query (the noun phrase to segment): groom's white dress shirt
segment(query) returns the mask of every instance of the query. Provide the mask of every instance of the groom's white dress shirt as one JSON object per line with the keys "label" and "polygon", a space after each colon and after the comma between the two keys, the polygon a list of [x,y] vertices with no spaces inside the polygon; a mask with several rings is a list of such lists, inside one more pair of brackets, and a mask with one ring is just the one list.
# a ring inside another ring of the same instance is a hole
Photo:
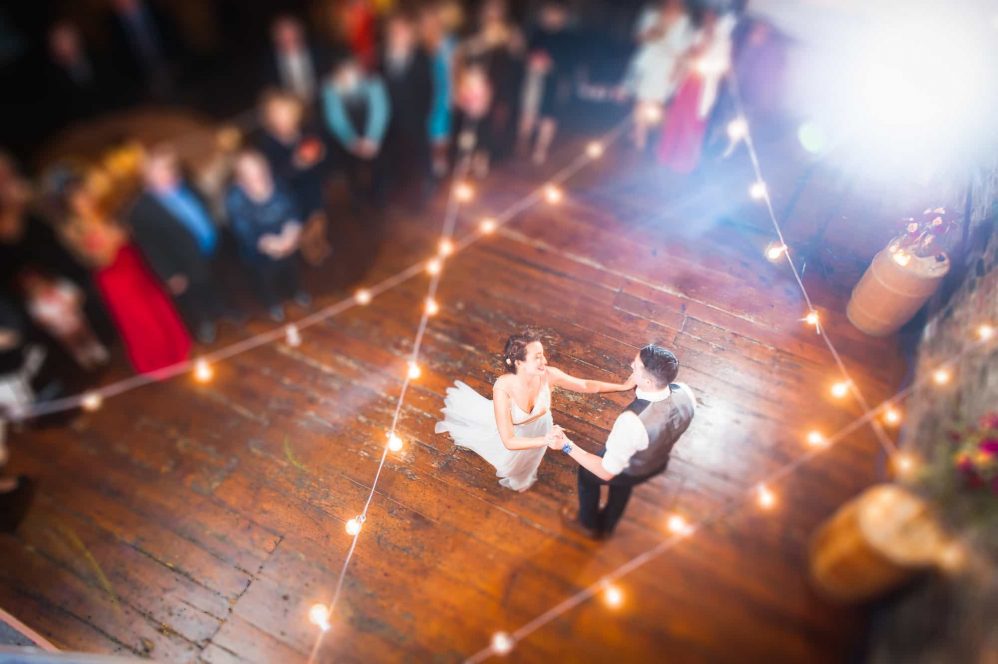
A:
{"label": "groom's white dress shirt", "polygon": [[[615,422],[606,442],[606,450],[602,460],[603,469],[613,475],[618,475],[627,467],[632,456],[636,453],[647,448],[649,444],[648,432],[637,414],[628,410],[620,414]],[[635,395],[637,399],[653,402],[659,402],[670,398],[670,388],[650,393],[637,388]],[[676,383],[680,388],[686,392],[693,402],[695,412],[696,406],[696,398],[691,389],[685,383]]]}

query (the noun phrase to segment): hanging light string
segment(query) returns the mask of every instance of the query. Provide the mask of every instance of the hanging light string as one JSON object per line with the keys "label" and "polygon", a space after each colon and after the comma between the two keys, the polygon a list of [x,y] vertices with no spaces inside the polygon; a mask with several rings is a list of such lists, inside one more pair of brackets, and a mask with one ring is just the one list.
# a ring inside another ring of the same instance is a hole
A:
{"label": "hanging light string", "polygon": [[[865,412],[870,410],[869,404],[857,382],[852,379],[840,354],[831,339],[826,328],[821,323],[819,315],[802,280],[802,276],[792,256],[781,226],[777,218],[765,180],[740,91],[737,77],[732,67],[726,74],[737,116],[729,124],[729,134],[735,144],[739,140],[744,140],[756,179],[750,190],[752,197],[763,201],[767,212],[779,242],[777,246],[790,268],[806,304],[808,312],[806,320],[814,325],[816,330],[831,354],[844,380],[847,391],[851,393]],[[886,433],[878,421],[872,419],[871,427],[888,457],[893,457],[898,454],[897,446]],[[737,132],[732,132],[732,126],[737,128]]]}
{"label": "hanging light string", "polygon": [[[620,565],[594,582],[510,633],[498,632],[490,644],[465,660],[466,664],[475,664],[495,655],[506,654],[519,642],[551,621],[604,591],[615,581],[662,555],[697,532],[728,517],[754,499],[764,511],[775,506],[775,495],[770,488],[779,483],[816,457],[826,452],[842,439],[876,420],[878,415],[902,402],[918,388],[931,381],[938,382],[932,374],[927,373],[873,408],[869,409],[826,439],[823,445],[811,447],[808,451],[783,465],[763,479],[743,491],[737,496],[699,520],[691,523],[675,515],[668,521],[672,535]],[[965,346],[963,350],[938,365],[941,368],[950,368],[963,357],[991,342],[995,335],[983,331],[991,327],[983,324],[978,332],[978,340]],[[614,606],[620,602],[607,602]]]}
{"label": "hanging light string", "polygon": [[[213,364],[289,337],[289,328],[293,328],[296,333],[340,314],[360,304],[367,304],[375,297],[398,286],[423,273],[426,268],[426,260],[421,260],[369,287],[291,322],[217,349],[203,355],[156,370],[122,379],[113,383],[77,394],[34,404],[26,408],[11,409],[5,417],[9,421],[16,422],[82,407],[87,410],[93,410],[92,404],[102,404],[108,399],[147,385],[164,381],[192,371],[202,362]],[[586,153],[558,172],[541,186],[511,205],[498,216],[486,218],[477,229],[452,242],[452,254],[464,250],[482,238],[491,234],[518,214],[543,198],[545,190],[553,185],[562,183],[601,155],[605,149],[621,136],[629,121],[624,121],[603,136],[587,146]],[[456,216],[450,228],[450,234],[456,225]],[[593,146],[599,147],[598,154],[594,154]]]}
{"label": "hanging light string", "polygon": [[[520,213],[544,198],[551,201],[551,191],[604,153],[606,147],[618,139],[630,123],[627,119],[605,135],[601,140],[588,144],[585,153],[559,171],[542,185],[518,200],[497,216],[484,219],[477,229],[455,242],[453,238],[461,202],[465,202],[473,196],[466,187],[465,179],[470,169],[471,152],[474,147],[473,141],[463,140],[459,142],[462,152],[454,183],[450,190],[437,257],[410,267],[410,270],[429,271],[431,276],[427,291],[427,298],[423,308],[408,361],[408,370],[405,374],[376,471],[361,512],[347,523],[348,532],[352,538],[329,603],[313,605],[310,618],[319,628],[308,662],[314,662],[325,634],[331,627],[330,620],[341,596],[343,585],[389,453],[402,449],[397,430],[401,412],[410,383],[419,376],[419,357],[429,318],[439,310],[435,300],[442,275],[443,260],[468,247],[482,237],[489,235]],[[375,289],[365,298],[368,302]]]}

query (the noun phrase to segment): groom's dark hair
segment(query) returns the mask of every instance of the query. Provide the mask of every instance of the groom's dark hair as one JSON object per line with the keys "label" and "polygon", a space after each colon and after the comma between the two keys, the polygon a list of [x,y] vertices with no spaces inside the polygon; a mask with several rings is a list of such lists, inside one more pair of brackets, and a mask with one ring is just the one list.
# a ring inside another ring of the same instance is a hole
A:
{"label": "groom's dark hair", "polygon": [[673,382],[677,378],[679,365],[678,360],[673,353],[657,345],[649,344],[641,349],[639,355],[642,364],[655,380],[659,388],[663,389]]}

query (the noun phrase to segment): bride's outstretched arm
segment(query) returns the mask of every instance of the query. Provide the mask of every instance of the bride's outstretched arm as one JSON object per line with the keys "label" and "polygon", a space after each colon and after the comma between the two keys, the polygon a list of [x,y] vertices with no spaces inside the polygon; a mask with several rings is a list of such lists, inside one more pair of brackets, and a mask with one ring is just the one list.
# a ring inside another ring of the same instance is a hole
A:
{"label": "bride's outstretched arm", "polygon": [[547,437],[516,437],[511,414],[511,398],[505,390],[494,386],[493,393],[494,412],[498,429],[503,445],[510,450],[519,450],[546,446],[549,442]]}
{"label": "bride's outstretched arm", "polygon": [[594,380],[584,379],[572,376],[557,368],[548,365],[547,371],[551,385],[572,391],[583,393],[596,393],[626,391],[635,388],[634,382],[629,380],[623,383],[612,383]]}

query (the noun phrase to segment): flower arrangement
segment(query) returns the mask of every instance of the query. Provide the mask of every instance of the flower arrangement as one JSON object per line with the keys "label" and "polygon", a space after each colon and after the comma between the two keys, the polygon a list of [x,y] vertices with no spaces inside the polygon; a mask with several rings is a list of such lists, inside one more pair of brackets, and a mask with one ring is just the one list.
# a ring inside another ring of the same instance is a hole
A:
{"label": "flower arrangement", "polygon": [[937,446],[935,455],[924,467],[918,478],[918,483],[937,500],[945,517],[953,528],[965,531],[972,537],[981,539],[988,549],[998,555],[998,412],[991,412],[983,417],[974,425],[950,433],[948,441]]}
{"label": "flower arrangement", "polygon": [[912,257],[925,257],[942,254],[941,239],[958,225],[959,221],[955,216],[948,213],[944,207],[925,209],[920,222],[913,217],[903,220],[904,226],[904,232],[892,240],[888,248],[894,259],[899,265],[905,266],[911,261]]}

